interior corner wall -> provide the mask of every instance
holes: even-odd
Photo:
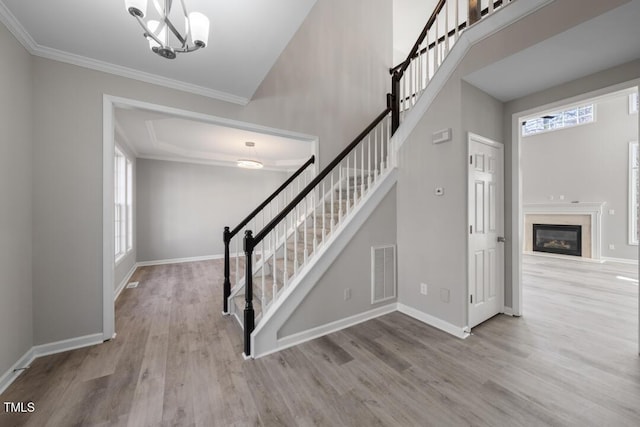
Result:
[[[0,377],[12,367],[33,345],[32,260],[32,137],[31,127],[33,102],[31,84],[32,58],[4,26],[0,25],[0,73],[0,156],[0,326]]]
[[[137,162],[137,258],[139,262],[207,256],[223,256],[224,250],[222,235],[225,226],[233,227],[256,207],[256,201],[263,200],[267,197],[286,180],[286,172],[246,169],[140,158]]]
[[[512,221],[514,201],[512,197],[513,191],[514,175],[520,172],[514,169],[513,159],[515,150],[515,158],[520,159],[518,136],[517,118],[524,112],[531,112],[540,107],[557,104],[561,105],[567,102],[573,102],[590,97],[604,94],[613,90],[622,89],[626,87],[636,86],[640,84],[640,59],[630,62],[605,70],[505,103],[504,113],[503,132],[505,140],[505,158],[510,160],[505,162],[505,227],[507,241],[505,245],[506,256],[505,260],[507,279],[505,290],[505,303],[508,307],[512,307],[513,301],[513,287],[517,284],[510,280],[514,273],[514,269],[519,267],[513,265],[513,259],[512,255],[514,242],[518,242],[518,236],[511,233],[514,225]]]
[[[456,327],[466,327],[467,263],[467,170],[468,132],[474,133],[502,143],[503,103],[462,80],[460,72],[456,71],[437,96],[413,132],[402,146],[399,154],[398,205],[399,303],[444,321]],[[446,128],[452,128],[452,141],[433,145],[433,133]],[[444,187],[444,196],[435,196],[435,187]],[[420,283],[427,283],[427,296],[420,293]]]
[[[462,130],[461,79],[455,72],[436,97],[416,127],[401,147],[398,154],[397,215],[398,261],[398,302],[457,326],[465,326],[466,270],[466,164],[465,160],[467,151],[466,136]],[[451,127],[452,139],[446,143],[432,144],[432,133]],[[436,196],[433,191],[437,187],[444,187],[444,196]],[[427,296],[420,293],[420,283],[427,283]],[[448,293],[448,302],[441,300],[441,293]]]
[[[40,57],[32,57],[34,103],[31,124],[33,131],[33,280],[34,344],[42,344],[102,332],[102,204],[103,94],[125,98],[319,136],[320,162],[325,165],[384,108],[392,48],[391,0],[319,0],[281,55],[248,106],[241,106]],[[10,63],[17,55],[12,53],[4,58]]]

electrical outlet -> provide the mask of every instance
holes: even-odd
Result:
[[[609,249],[611,250],[615,250],[615,245],[613,244],[609,244]]]
[[[449,289],[443,288],[441,288],[440,291],[440,298],[441,302],[445,303],[449,303],[450,296],[450,292]]]
[[[613,209],[609,209],[608,213],[610,214],[608,215],[615,215],[615,210]]]
[[[350,288],[346,288],[344,291],[344,300],[346,301],[350,299],[351,297],[351,290]]]
[[[564,195],[560,195],[559,198],[560,200],[564,200],[565,198],[565,196]]]
[[[427,295],[428,293],[428,287],[426,283],[420,283],[420,293],[423,295]]]

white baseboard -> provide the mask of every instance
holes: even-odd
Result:
[[[103,333],[93,334],[64,340],[46,344],[35,346],[30,349],[7,371],[0,377],[0,394],[4,392],[23,371],[18,369],[27,367],[38,357],[50,355],[85,347],[103,343]]]
[[[114,295],[114,301],[116,301],[122,291],[131,278],[138,266],[134,262],[134,264],[131,269],[126,275],[125,277],[115,290]]]
[[[35,346],[33,348],[35,357],[39,357],[63,352],[85,347],[103,343],[104,341],[102,332],[94,334],[78,337],[68,339],[51,343]]]
[[[638,265],[638,260],[608,257],[602,257],[603,260],[608,263],[611,262],[625,264],[634,265]]]
[[[212,260],[217,259],[223,259],[225,255],[221,254],[211,255],[194,257],[180,258],[168,259],[147,261],[137,262],[136,267],[150,266],[170,264],[191,262]]]
[[[397,305],[395,302],[390,304],[325,324],[311,329],[296,333],[286,337],[277,340],[277,348],[265,353],[253,356],[256,358],[262,357],[303,343],[338,331],[392,312],[397,311]]]
[[[4,392],[23,371],[21,368],[24,368],[29,366],[35,358],[34,353],[34,348],[32,347],[8,370],[0,377],[0,394],[4,393]]]
[[[456,337],[463,339],[467,338],[470,335],[466,327],[459,327],[435,317],[403,304],[397,303],[398,311],[424,323],[448,333]]]

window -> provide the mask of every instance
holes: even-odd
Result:
[[[640,162],[638,155],[638,141],[629,143],[629,245],[638,245],[638,211],[639,207],[638,200],[638,192],[640,188],[639,166]]]
[[[637,91],[636,92],[629,95],[629,114],[631,114],[638,113],[639,109],[639,95]]]
[[[114,231],[115,241],[114,239],[115,260],[118,261],[133,249],[133,236],[132,185],[133,180],[132,173],[132,163],[120,149],[116,146],[114,157]]]
[[[546,114],[542,116],[525,120],[522,124],[522,136],[528,136],[540,133],[579,125],[593,122],[595,120],[594,115],[594,104],[588,104],[581,106],[573,107],[562,111],[558,111]]]

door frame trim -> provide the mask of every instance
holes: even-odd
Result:
[[[502,150],[502,191],[503,195],[502,200],[502,232],[504,235],[506,220],[506,195],[505,148],[503,143],[482,136],[471,132],[467,132],[467,151],[465,160],[467,163],[471,153],[471,146],[474,141]],[[465,305],[466,306],[465,315],[465,330],[470,331],[470,305],[469,300],[470,296],[471,276],[471,270],[470,266],[471,260],[471,255],[470,234],[467,234],[466,245],[467,245],[466,256],[467,281]],[[499,305],[501,314],[505,312],[505,307],[504,300],[505,296],[506,266],[505,256],[506,248],[503,248],[502,255],[502,276],[501,285],[499,290],[501,301]],[[467,231],[471,225],[469,220],[471,207],[469,202],[472,188],[470,167],[468,162],[466,170],[467,176],[467,195],[466,199]]]

